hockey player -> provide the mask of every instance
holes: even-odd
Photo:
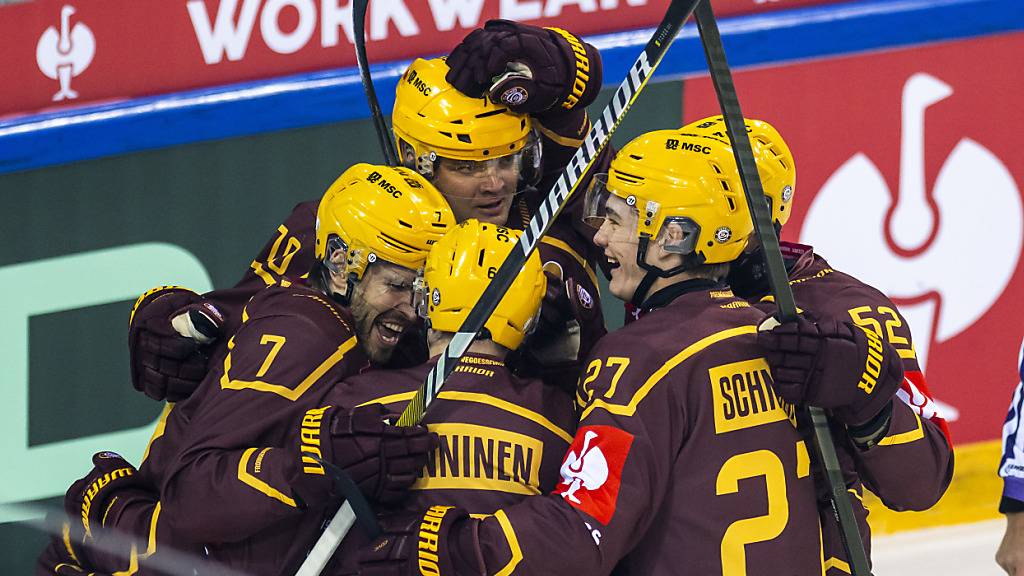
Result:
[[[388,425],[383,407],[375,403],[352,409],[324,401],[338,381],[366,369],[371,362],[383,363],[394,349],[404,328],[414,322],[413,284],[430,248],[455,222],[443,197],[423,178],[409,169],[357,164],[345,172],[328,190],[318,209],[314,260],[307,283],[268,287],[252,298],[241,313],[241,326],[228,342],[226,354],[193,395],[179,404],[161,422],[141,469],[137,471],[117,456],[104,452],[95,458],[96,470],[70,490],[64,503],[70,517],[63,542],[55,541],[40,560],[40,573],[60,573],[61,564],[108,572],[137,569],[163,545],[204,553],[213,561],[251,574],[283,574],[296,569],[319,534],[325,515],[340,502],[319,458],[344,468],[370,500],[383,503],[401,497],[426,462],[432,443],[423,426],[404,428]],[[119,554],[99,553],[94,538],[113,529],[137,537],[135,545]],[[153,493],[141,489],[144,485],[158,487],[159,502]]]
[[[1024,461],[1024,437],[1020,433],[1022,404],[1024,396],[1024,341],[1022,341],[1021,350],[1018,360],[1020,381],[1014,391],[1010,407],[1002,430],[1002,453],[999,471],[1004,483],[999,512],[1006,515],[1007,527],[995,557],[998,564],[1011,576],[1017,576],[1024,573]]]
[[[796,303],[804,315],[796,321],[759,334],[759,342],[765,346],[778,393],[791,404],[809,404],[829,409],[837,450],[865,545],[870,549],[870,530],[861,498],[865,485],[891,510],[927,510],[944,495],[953,474],[953,456],[945,421],[939,416],[915,357],[910,328],[895,306],[883,293],[834,268],[809,246],[783,242],[782,249]],[[795,161],[780,133],[767,122],[747,118],[747,130],[777,231],[789,220],[795,188]],[[754,238],[730,272],[729,281],[735,293],[769,312],[774,311],[759,243]],[[827,563],[838,575],[848,563],[824,481],[818,484]],[[858,384],[898,388],[899,399],[864,412],[848,409],[859,393]],[[713,141],[729,142],[722,116],[692,122],[682,129]],[[879,372],[861,380],[865,367],[865,349],[876,349]],[[872,379],[892,381],[872,383]]]
[[[546,282],[537,253],[531,256],[486,325],[485,336],[473,343],[428,414],[425,424],[440,437],[440,443],[404,505],[416,507],[450,499],[474,513],[490,514],[529,495],[550,491],[559,480],[558,466],[571,438],[575,419],[572,397],[566,390],[513,376],[504,365],[506,354],[518,348],[526,334],[536,326]],[[439,355],[491,279],[490,275],[514,247],[520,232],[470,220],[456,227],[431,248],[416,298],[417,313],[429,321],[427,335],[432,356]],[[391,371],[374,371],[351,377],[331,389],[322,401],[327,406],[359,406],[382,403],[392,412],[400,412],[433,366],[432,362],[413,368]],[[110,496],[159,498],[157,494],[147,494],[139,481],[131,484],[118,478],[120,484]],[[96,460],[100,470],[110,471],[109,460]],[[360,540],[346,540],[346,547],[354,547]],[[315,414],[322,408],[311,408],[306,414]]]
[[[392,119],[398,147],[407,166],[420,172],[446,196],[459,221],[470,218],[521,229],[543,199],[534,184],[546,193],[581,142],[590,125],[584,108],[595,99],[601,85],[601,61],[597,50],[564,30],[539,28],[505,21],[491,21],[454,49],[449,59],[416,60],[399,80]],[[288,284],[309,268],[313,255],[315,201],[298,204],[234,288],[199,295],[179,287],[150,292],[136,307],[129,334],[132,386],[158,400],[176,401],[187,397],[207,372],[208,359],[217,355],[213,345],[236,331],[241,308],[255,291],[267,285]],[[542,260],[557,262],[563,281],[553,283],[531,351],[539,351],[532,360],[559,374],[573,372],[588,349],[605,332],[593,263],[598,259],[590,242],[591,232],[579,225],[579,201],[568,205],[540,246]],[[513,104],[496,103],[481,97],[497,66],[502,70],[513,61],[521,72],[499,85],[529,98],[505,98]]]
[[[765,315],[734,295],[721,280],[745,246],[753,227],[729,145],[670,129],[643,134],[623,148],[587,194],[587,215],[599,228],[594,239],[611,267],[610,291],[620,299],[638,302],[647,314],[601,340],[593,350],[579,389],[581,414],[576,436],[561,467],[562,481],[554,493],[530,498],[483,520],[470,518],[460,509],[437,504],[421,513],[388,517],[384,535],[362,553],[362,574],[417,574],[426,567],[440,574],[606,574],[612,571],[631,574],[822,574],[820,531],[808,449],[795,427],[794,408],[775,393],[769,367],[756,341],[756,329]]]
[[[526,335],[536,326],[546,280],[537,253],[533,254],[489,319],[482,335],[472,344],[428,410],[423,423],[439,436],[439,445],[420,478],[413,485],[403,508],[417,509],[448,501],[474,514],[488,515],[527,496],[551,491],[559,480],[559,466],[571,439],[576,419],[571,392],[561,387],[548,386],[538,379],[522,379],[512,374],[505,364],[507,355],[518,348]],[[488,284],[491,275],[515,246],[520,232],[469,219],[455,228],[431,249],[418,292],[418,313],[426,319],[431,361],[414,368],[368,372],[348,379],[335,388],[327,399],[331,404],[348,405],[381,402],[391,411],[401,413]],[[366,542],[360,531],[354,529],[336,558],[353,571],[359,545]]]

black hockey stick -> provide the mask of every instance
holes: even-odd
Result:
[[[369,0],[352,0],[352,8],[354,43],[361,80],[385,162],[388,166],[400,166],[392,136],[381,109],[373,84],[366,53],[365,36],[365,19]]]
[[[505,294],[546,231],[564,206],[609,140],[661,61],[684,22],[693,11],[699,0],[672,0],[661,22],[626,76],[568,164],[524,230],[516,248],[507,257],[439,358],[437,363],[404,411],[396,424],[406,426],[420,423],[426,409]],[[332,520],[296,576],[318,576],[355,519],[351,506],[346,501]]]
[[[752,212],[755,231],[763,249],[770,285],[778,310],[776,317],[781,322],[796,319],[797,310],[776,235],[757,170],[739,103],[715,18],[709,0],[703,0],[694,10],[711,77],[713,81],[739,170],[747,202]],[[807,410],[814,427],[814,443],[819,460],[823,463],[830,489],[833,507],[840,525],[844,545],[855,576],[870,576],[870,570],[866,554],[839,465],[826,416],[821,408],[808,406]]]

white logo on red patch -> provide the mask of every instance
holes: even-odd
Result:
[[[609,522],[614,513],[624,464],[634,436],[620,429],[607,426],[587,426],[579,430],[560,469],[562,482],[555,491],[571,505],[585,512],[604,524]]]

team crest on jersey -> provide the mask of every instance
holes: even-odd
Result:
[[[582,307],[586,309],[592,309],[594,303],[591,295],[584,287],[580,285],[576,285],[578,299]]]
[[[566,502],[588,514],[603,524],[608,524],[615,511],[623,467],[631,446],[634,436],[620,429],[607,426],[586,426],[579,429],[560,470],[562,481],[555,490]]]

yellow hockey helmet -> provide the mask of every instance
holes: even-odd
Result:
[[[436,160],[440,157],[481,162],[520,153],[529,146],[531,150],[524,162],[526,169],[536,168],[539,163],[539,152],[535,147],[530,118],[524,114],[513,113],[503,105],[495,104],[484,98],[472,98],[461,93],[444,79],[449,69],[443,57],[427,60],[418,58],[408,68],[398,82],[392,120],[393,128],[400,156],[404,157],[404,149],[410,146],[415,158],[415,169],[428,178],[432,178]]]
[[[699,265],[731,262],[741,254],[753,230],[752,220],[745,200],[731,147],[720,138],[688,133],[680,129],[654,131],[639,136],[620,150],[613,160],[608,173],[596,176],[585,201],[585,219],[597,227],[603,222],[608,201],[614,196],[637,218],[638,265],[664,278]],[[670,270],[662,270],[645,263],[647,246],[656,240],[667,251],[683,255],[683,264]]]
[[[768,199],[773,221],[779,227],[785,225],[791,214],[791,203],[795,190],[795,164],[791,151],[779,132],[769,122],[745,117],[745,122],[750,143],[765,195]],[[729,142],[723,116],[711,116],[685,125],[681,131],[719,138]]]
[[[445,198],[424,178],[410,169],[359,163],[346,170],[328,189],[320,202],[317,213],[315,254],[317,259],[325,262],[336,248],[344,248],[347,257],[346,268],[350,277],[361,280],[368,264],[381,260],[413,270],[422,268],[429,250],[456,222]]]
[[[428,319],[430,327],[439,331],[456,333],[506,257],[517,245],[521,232],[471,219],[459,224],[433,246],[426,260],[417,308],[420,315]],[[533,328],[546,288],[546,279],[536,250],[528,259],[485,325],[491,340],[511,350],[517,349],[526,334]]]

